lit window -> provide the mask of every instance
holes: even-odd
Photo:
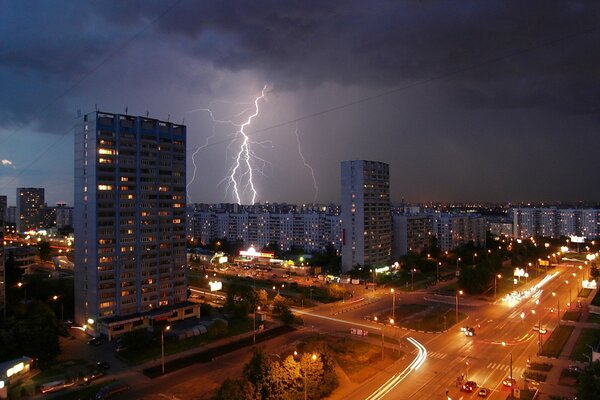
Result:
[[[113,186],[111,185],[98,185],[98,190],[101,191],[108,191],[113,190]]]
[[[99,148],[98,150],[99,154],[108,155],[113,155],[115,154],[115,150],[109,149]]]

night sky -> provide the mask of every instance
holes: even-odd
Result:
[[[253,113],[254,101],[266,85],[266,97],[259,101],[260,112],[245,129],[252,141],[254,176],[258,202],[340,202],[340,161],[351,159],[379,160],[390,164],[392,201],[537,201],[600,201],[597,173],[600,169],[600,1],[280,1],[13,1],[0,2],[0,194],[9,195],[9,204],[14,204],[16,186],[45,186],[47,202],[73,201],[73,126],[79,109],[83,113],[95,110],[143,115],[188,125],[188,180],[193,173],[192,155],[199,145],[210,144],[196,152],[197,177],[188,189],[192,202],[234,202],[226,177],[242,141],[230,135],[238,129],[230,123],[213,123],[206,109],[211,108],[214,118],[241,124]],[[298,151],[298,141],[307,164],[313,167],[318,193]],[[249,191],[241,194],[242,202],[249,203]]]

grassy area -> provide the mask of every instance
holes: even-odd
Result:
[[[405,354],[401,351],[393,351],[388,345],[384,352],[385,357],[382,361],[382,350],[380,345],[375,345],[362,341],[347,337],[343,337],[320,335],[316,335],[306,338],[300,346],[300,349],[316,349],[326,347],[329,352],[331,352],[337,363],[352,380],[357,382],[361,382],[373,376]],[[396,350],[399,347],[394,346]]]
[[[464,319],[468,316],[460,311],[458,321],[456,321],[455,307],[450,306],[415,304],[402,304],[397,307],[394,314],[395,324],[401,326],[411,329],[433,332],[437,332],[445,330]],[[388,311],[377,316],[380,321],[389,321],[392,316]]]
[[[589,313],[586,322],[591,323],[600,323],[600,315],[596,314]]]
[[[563,320],[574,321],[579,321],[581,317],[581,309],[577,308],[578,309],[572,309],[565,312],[562,317]]]
[[[552,364],[548,363],[538,363],[534,362],[533,364],[532,362],[528,368],[535,371],[540,371],[547,372],[551,370],[553,366]]]
[[[559,357],[561,352],[563,348],[570,336],[575,326],[565,325],[560,325],[554,330],[548,340],[543,344],[542,349],[541,355],[555,358]]]
[[[591,289],[581,289],[581,290],[578,295],[578,297],[585,298],[589,297],[592,291]]]
[[[119,353],[118,357],[127,364],[131,366],[138,365],[143,363],[160,357],[161,351],[160,342],[155,345],[147,347],[143,349],[130,349]],[[200,335],[180,340],[172,338],[165,338],[165,355],[175,354],[199,347],[210,342],[207,334]],[[235,318],[230,320],[229,319],[228,332],[224,337],[231,337],[253,330],[251,318],[245,319]]]
[[[569,359],[578,361],[587,362],[591,356],[591,351],[588,345],[595,346],[599,343],[600,339],[600,329],[586,329],[582,329],[581,333],[578,338]],[[589,357],[585,357],[586,354]]]
[[[523,375],[524,375],[524,378],[534,380],[538,382],[545,382],[547,378],[547,375],[538,372],[526,370]]]

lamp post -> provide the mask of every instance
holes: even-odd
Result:
[[[253,345],[257,344],[256,343],[256,319],[257,311],[260,311],[260,306],[257,306],[257,307],[254,312],[253,319]]]
[[[161,330],[161,362],[162,372],[163,376],[165,372],[165,365],[164,346],[164,332],[170,330],[170,326],[169,325],[162,329]]]
[[[392,300],[392,319],[395,319],[395,292],[394,288],[391,288]]]
[[[61,319],[60,318],[61,325],[64,320],[64,309],[62,300],[59,296],[55,295],[51,298],[54,301],[56,301],[60,299]]]
[[[380,329],[381,331],[381,353],[382,361],[384,358],[384,340],[385,322]],[[377,323],[378,320],[378,317],[376,316],[375,315],[374,319]]]
[[[569,285],[569,308],[571,307],[572,297],[572,289]],[[569,281],[567,280],[565,280],[565,284],[568,285],[569,283]]]
[[[458,266],[459,268],[459,263],[461,260],[461,258],[459,257],[457,259],[456,268],[457,276],[458,274],[458,270],[459,272]]]
[[[511,399],[515,398],[514,397],[514,382],[513,377],[512,358],[512,351],[510,351],[510,373],[509,380],[510,378],[511,395]],[[506,343],[504,342],[502,342],[502,346],[505,347],[506,347]]]
[[[494,298],[498,297],[497,296],[497,279],[501,279],[502,277],[502,275],[500,274],[498,274],[494,276]]]
[[[411,291],[414,291],[414,272],[416,272],[416,268],[412,268],[411,271]]]
[[[459,311],[458,313],[459,298],[459,294],[462,295],[463,293],[462,289],[461,291],[457,290],[456,293],[456,312],[455,323],[458,323]]]
[[[538,351],[541,355],[542,348],[541,337],[541,331],[542,329],[540,317],[538,314],[538,325],[537,323],[538,329]],[[532,314],[536,315],[536,310],[532,310]]]
[[[18,288],[23,288],[24,292],[24,300],[26,303],[27,299],[27,296],[26,285],[22,282],[18,282],[17,285]]]
[[[552,296],[557,298],[557,317],[558,325],[560,325],[560,310],[559,299],[556,295],[556,292],[552,292]]]
[[[475,260],[477,256],[477,253],[474,253],[473,256],[473,264],[475,267],[476,263],[475,265]]]

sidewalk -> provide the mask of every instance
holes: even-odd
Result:
[[[589,311],[587,306],[595,293],[593,293],[588,297],[582,310],[580,321],[569,321],[561,320],[561,325],[570,325],[575,327],[567,342],[563,348],[559,357],[555,359],[537,355],[532,357],[532,361],[544,363],[552,363],[553,367],[547,375],[547,379],[545,383],[540,383],[540,395],[537,399],[544,400],[549,400],[551,395],[572,398],[576,395],[577,387],[564,385],[559,384],[562,371],[570,366],[575,365],[581,368],[585,368],[586,364],[578,361],[570,360],[570,356],[583,329],[587,328],[600,329],[600,324],[596,323],[580,322],[581,321],[586,321],[589,315]]]

